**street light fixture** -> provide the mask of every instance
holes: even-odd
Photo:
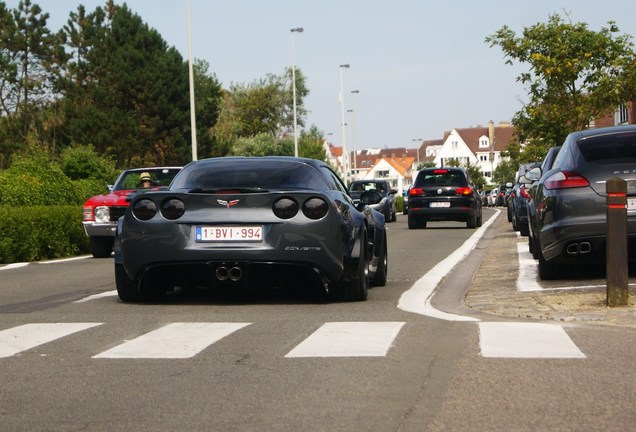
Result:
[[[297,120],[297,107],[296,88],[295,65],[295,54],[294,37],[294,33],[301,33],[305,30],[301,27],[300,27],[290,29],[291,34],[292,48],[292,71],[293,93],[293,113],[294,145],[294,152],[296,158],[299,154],[298,147]]]
[[[343,157],[344,179],[346,184],[348,184],[349,171],[348,162],[349,156],[346,149],[345,117],[344,100],[343,70],[343,69],[347,68],[347,69],[351,66],[348,64],[342,64],[339,66],[340,70],[340,98],[341,110],[341,135],[343,151]]]

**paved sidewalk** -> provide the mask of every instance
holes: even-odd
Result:
[[[487,313],[508,317],[557,321],[562,322],[579,322],[636,327],[636,278],[630,276],[629,306],[610,308],[606,306],[606,296],[605,279],[596,279],[548,281],[540,281],[537,275],[537,281],[546,291],[523,292],[518,290],[517,283],[519,271],[519,258],[517,243],[527,244],[527,238],[517,236],[503,211],[493,224],[496,234],[482,262],[469,287],[464,300],[467,307]],[[594,287],[582,289],[570,288],[579,284]]]

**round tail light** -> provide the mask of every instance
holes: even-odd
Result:
[[[290,198],[281,198],[274,203],[272,209],[274,213],[278,218],[285,219],[290,219],[294,217],[298,212],[299,208],[298,203],[294,200]]]
[[[311,198],[304,202],[302,209],[304,215],[308,218],[314,220],[321,219],[327,214],[328,210],[328,205],[326,201],[320,198],[314,197],[316,198]]]
[[[185,204],[181,200],[174,198],[167,200],[163,202],[161,208],[161,212],[164,217],[169,220],[175,220],[181,217],[185,212]]]
[[[143,221],[148,220],[155,216],[157,212],[157,207],[153,200],[147,199],[141,199],[133,204],[132,212],[134,216],[138,219]]]

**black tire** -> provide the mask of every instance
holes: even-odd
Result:
[[[392,222],[396,222],[397,220],[397,212],[395,211],[393,211],[391,219]]]
[[[472,216],[470,216],[466,222],[467,228],[472,229],[476,228],[477,226],[477,211],[475,210]]]
[[[512,222],[512,212],[511,207],[509,204],[507,207],[507,218],[508,222]]]
[[[136,281],[132,280],[127,274],[124,269],[122,264],[115,264],[115,279],[117,291],[119,298],[124,302],[133,302],[141,300],[141,296]]]
[[[111,256],[113,248],[114,242],[114,237],[98,236],[89,236],[89,248],[91,253],[94,258],[107,258]]]
[[[364,301],[367,299],[369,286],[369,275],[368,242],[366,230],[363,225],[361,231],[359,245],[359,257],[357,261],[357,268],[354,277],[350,280],[341,281],[338,285],[336,293],[340,300],[348,302],[359,301]]]
[[[377,267],[373,282],[374,286],[384,286],[386,285],[388,270],[388,254],[386,234],[385,233],[383,242],[378,259],[378,267]]]
[[[477,227],[481,227],[483,224],[483,212],[481,207],[480,206],[479,212],[477,218]]]
[[[539,278],[542,280],[551,280],[558,279],[560,274],[558,266],[551,262],[546,261],[543,256],[541,250],[538,250],[538,268]]]
[[[417,229],[426,228],[427,226],[427,221],[425,220],[419,220],[415,218],[409,217],[408,220],[408,228],[411,229]]]
[[[518,222],[518,226],[519,230],[521,236],[525,236],[525,237],[529,236],[529,228],[528,223]]]

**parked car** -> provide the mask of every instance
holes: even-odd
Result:
[[[409,186],[405,191],[404,189],[403,196],[402,213],[403,215],[407,215],[408,213],[408,198],[410,190],[412,186]]]
[[[108,185],[108,193],[91,197],[83,204],[83,225],[85,232],[89,238],[89,246],[91,254],[96,258],[110,257],[113,250],[114,237],[117,221],[124,214],[129,203],[130,196],[140,191],[167,188],[174,177],[181,169],[181,167],[146,167],[125,170],[119,176],[113,185]]]
[[[538,180],[533,180],[528,186],[527,212],[528,216],[528,241],[529,251],[535,259],[538,259],[538,248],[536,245],[538,241],[535,218],[536,208],[534,199],[538,183]],[[546,172],[551,169],[555,159],[561,147],[562,146],[556,146],[549,149],[540,166],[541,167],[534,167],[526,174],[533,173],[532,175],[526,175],[526,179],[533,177],[537,179],[541,178],[541,172]]]
[[[534,199],[536,207],[535,217],[540,279],[558,279],[565,264],[580,266],[605,262],[607,224],[606,219],[606,180],[619,176],[626,181],[628,200],[627,217],[628,249],[636,253],[636,198],[636,145],[636,126],[630,125],[581,131],[569,134],[557,155],[551,169],[543,173],[538,183]],[[530,180],[535,180],[532,171],[527,174]],[[636,254],[629,253],[631,260],[636,259]]]
[[[497,205],[497,201],[498,193],[499,192],[498,188],[497,188],[490,190],[490,191],[488,195],[488,205],[489,207],[493,207]]]
[[[381,201],[381,195],[374,190],[361,193],[359,206],[355,206],[344,183],[326,163],[311,159],[287,157],[222,157],[191,162],[179,172],[168,189],[148,192],[133,197],[124,217],[118,221],[115,245],[115,279],[118,295],[123,302],[137,301],[163,294],[177,287],[182,289],[260,287],[291,288],[311,284],[323,288],[335,299],[350,301],[366,300],[370,281],[376,285],[384,285],[387,279],[388,255],[384,216],[376,210],[365,208]]]
[[[396,201],[395,196],[398,190],[392,189],[388,181],[376,179],[377,180],[357,180],[352,182],[349,186],[349,192],[355,204],[358,205],[361,194],[367,191],[374,191],[380,194],[382,198],[380,202],[371,206],[371,207],[385,215],[385,222],[391,222],[396,221]]]
[[[529,163],[521,164],[516,175],[516,181],[513,186],[508,200],[509,204],[508,206],[510,213],[510,220],[514,231],[518,231],[523,236],[529,236],[527,203],[530,198],[528,190],[529,185],[531,182],[525,178],[525,174],[531,169],[540,165],[539,161],[533,163]]]
[[[482,202],[478,191],[467,171],[460,167],[451,167],[447,168],[426,168],[419,172],[410,191],[409,202],[408,225],[409,229],[426,228],[428,221],[459,221],[466,222],[468,228],[474,228],[482,225]]]

